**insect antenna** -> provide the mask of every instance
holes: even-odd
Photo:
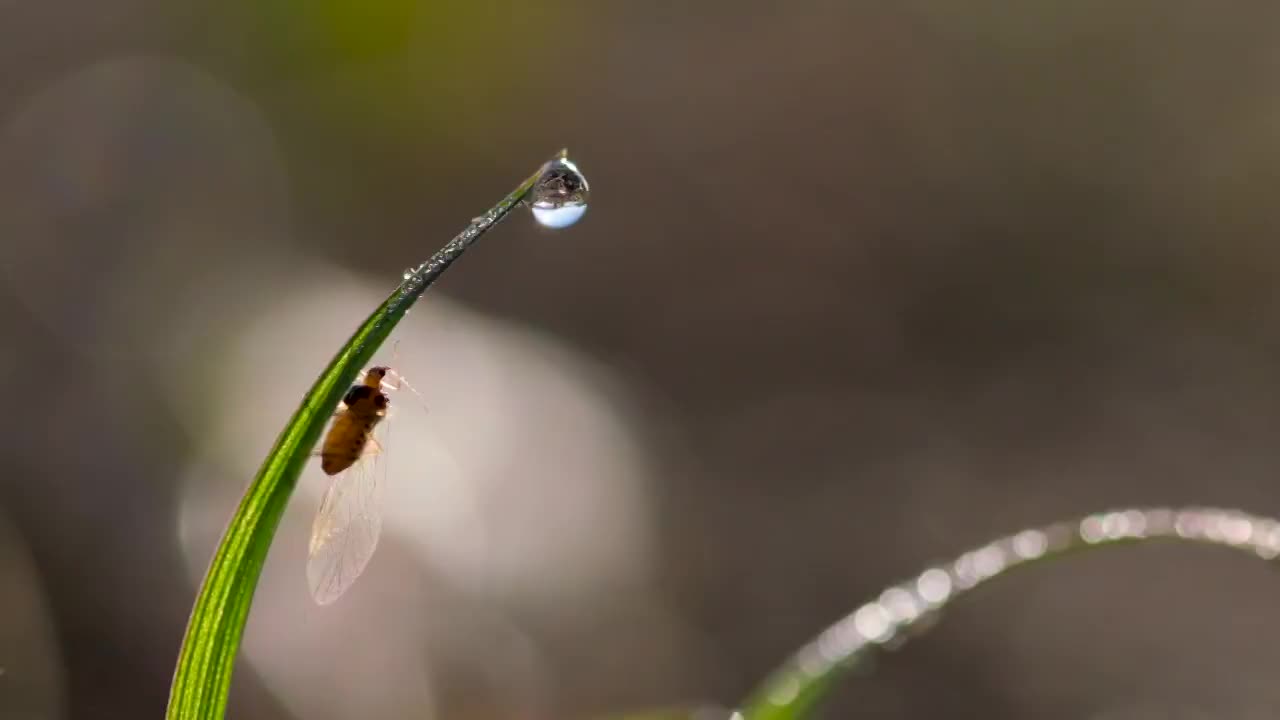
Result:
[[[430,412],[423,394],[416,389],[399,371],[394,368],[398,366],[398,359],[399,355],[398,350],[400,342],[399,337],[393,341],[393,356],[391,366],[387,368],[387,373],[390,379],[394,379],[394,383],[384,382],[382,386],[394,391],[399,390],[403,387],[411,391],[419,400],[424,411],[428,413]]]
[[[389,369],[389,374],[394,376],[396,384],[387,386],[393,390],[398,390],[402,387],[413,393],[420,401],[425,411],[430,412],[426,403],[425,398],[403,375],[394,369]]]

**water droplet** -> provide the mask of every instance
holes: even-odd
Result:
[[[557,229],[567,228],[577,222],[586,213],[589,189],[586,178],[572,161],[562,155],[547,163],[530,193],[528,202],[535,219],[542,226]]]
[[[408,280],[413,276],[414,272],[413,268],[406,268],[403,272],[402,277],[404,280]]]

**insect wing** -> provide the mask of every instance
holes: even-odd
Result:
[[[334,477],[324,496],[314,521],[310,540],[307,573],[308,583],[315,601],[322,605],[332,603],[349,588],[365,569],[377,546],[382,525],[381,498],[385,483],[385,452],[369,447],[352,467]]]

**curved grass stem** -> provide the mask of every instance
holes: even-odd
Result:
[[[833,625],[801,649],[759,686],[734,716],[735,720],[789,720],[807,717],[838,679],[860,668],[885,647],[895,648],[912,635],[930,627],[940,611],[955,599],[1015,569],[1050,561],[1071,553],[1140,542],[1177,541],[1221,546],[1245,551],[1268,561],[1280,555],[1280,521],[1236,511],[1207,508],[1167,509],[1128,509],[1088,516],[1077,520],[1023,530],[965,553],[951,562],[934,566],[900,584],[892,586]]]
[[[482,235],[500,221],[529,194],[548,165],[544,165],[408,275],[393,293],[360,325],[321,374],[279,436],[237,508],[214,555],[194,605],[173,678],[167,713],[168,720],[215,720],[224,716],[233,667],[254,593],[273,536],[302,469],[340,398],[412,305],[438,277]],[[565,157],[563,150],[552,162]]]

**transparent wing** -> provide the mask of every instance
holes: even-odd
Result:
[[[386,474],[386,445],[381,450],[370,446],[352,467],[334,477],[324,496],[314,521],[310,540],[307,578],[314,600],[321,605],[332,603],[351,586],[364,570],[376,549],[382,525],[382,497]]]

